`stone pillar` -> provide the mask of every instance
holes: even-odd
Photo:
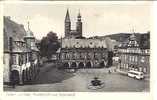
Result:
[[[26,81],[27,81],[26,76],[26,70],[24,70],[24,72],[23,79],[24,77],[23,81],[24,79],[24,85]]]
[[[23,85],[22,73],[22,69],[19,73],[19,84],[22,85]]]
[[[32,65],[29,70],[29,79],[32,80],[32,67],[31,69]]]

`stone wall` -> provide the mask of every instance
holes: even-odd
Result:
[[[9,70],[10,62],[10,54],[8,53],[4,53],[3,58],[3,67],[4,65],[3,70],[3,82],[5,83],[9,83],[10,81],[10,68]]]

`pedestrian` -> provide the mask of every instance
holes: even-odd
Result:
[[[109,69],[108,73],[111,74],[111,71]]]

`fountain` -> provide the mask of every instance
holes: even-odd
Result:
[[[94,79],[90,81],[90,84],[88,86],[89,89],[95,89],[93,90],[97,89],[100,89],[104,87],[104,82],[101,81],[98,77],[94,77]]]

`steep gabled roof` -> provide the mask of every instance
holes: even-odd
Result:
[[[119,47],[120,48],[128,48],[129,43],[131,46],[130,41],[136,41],[136,43],[137,43],[139,48],[144,49],[150,49],[150,33],[138,34],[140,33],[135,33],[131,35],[129,35],[131,36],[122,42],[121,43]]]
[[[9,42],[8,44],[9,40],[9,37],[11,37],[15,40],[18,40],[23,41],[23,38],[26,34],[26,32],[23,25],[17,23],[13,21],[8,17],[4,17],[4,24],[3,22],[4,26],[4,31],[3,29],[4,33],[3,31],[4,41],[4,51],[9,51]]]

